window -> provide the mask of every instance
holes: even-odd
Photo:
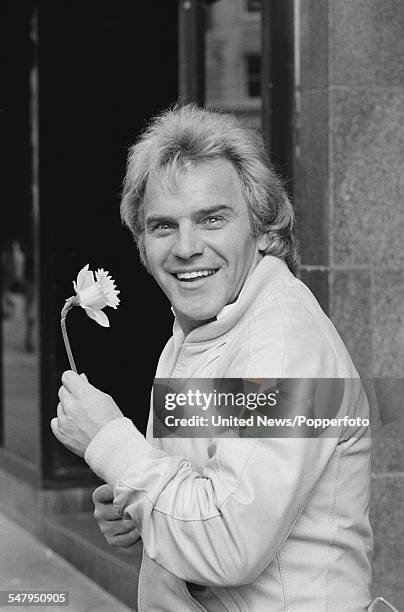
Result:
[[[261,10],[261,0],[247,0],[247,11],[250,12],[257,12]]]
[[[246,14],[247,2],[235,2],[235,0],[219,0],[210,5],[210,13],[209,29],[205,29],[205,103],[208,107],[234,113],[243,117],[250,126],[261,127],[260,71],[259,58],[261,54],[261,13]],[[253,65],[249,71],[247,56],[257,56],[258,64],[252,60]],[[184,60],[189,62],[189,56]]]

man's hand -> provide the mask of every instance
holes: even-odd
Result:
[[[52,419],[51,427],[56,438],[70,450],[79,456],[83,456],[88,445],[101,428],[110,421],[124,416],[112,398],[90,384],[84,374],[80,375],[72,371],[65,371],[62,376],[62,384],[58,393],[60,401],[57,407],[57,418]]]
[[[110,545],[127,549],[133,545],[138,541],[140,536],[138,531],[131,520],[124,519],[119,515],[118,511],[113,505],[113,490],[107,483],[97,488],[94,492],[92,498],[95,506],[94,517],[98,523],[100,529],[106,540]]]

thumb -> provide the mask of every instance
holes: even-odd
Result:
[[[108,484],[104,484],[97,488],[93,493],[92,499],[95,504],[97,502],[102,503],[111,503],[114,498],[114,492],[112,487]]]

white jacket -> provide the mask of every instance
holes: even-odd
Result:
[[[370,469],[370,439],[368,427],[343,427],[338,437],[305,438],[213,439],[151,438],[151,421],[148,430],[148,442],[127,418],[107,423],[88,446],[85,459],[96,473],[114,487],[114,502],[124,517],[131,517],[141,534],[145,551],[139,581],[139,610],[146,612],[200,610],[212,612],[322,612],[326,611],[363,612],[370,603],[370,560],[372,534],[368,518]],[[217,320],[195,329],[185,339],[178,325],[160,357],[156,378],[243,378],[346,378],[345,389],[338,415],[368,417],[368,405],[361,383],[351,384],[358,376],[341,338],[306,286],[292,275],[282,260],[266,255],[248,279],[236,304],[226,307]]]

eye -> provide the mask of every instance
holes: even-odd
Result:
[[[156,233],[164,233],[172,229],[172,227],[169,223],[163,222],[159,222],[161,223],[157,223],[152,227],[152,231]]]
[[[207,224],[215,224],[223,220],[223,218],[218,216],[209,216],[204,219],[204,223]]]

